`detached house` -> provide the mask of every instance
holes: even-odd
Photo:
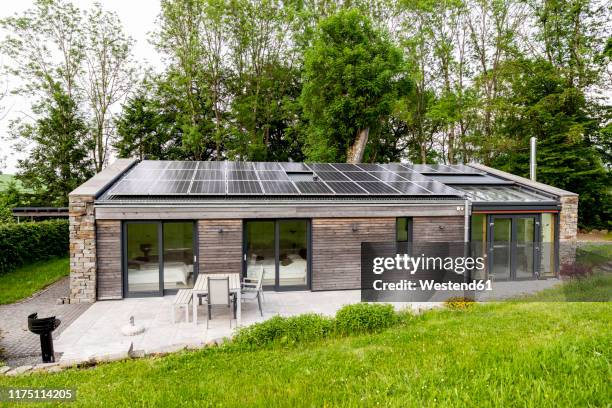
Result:
[[[71,301],[76,303],[139,296],[162,296],[193,285],[199,273],[236,272],[248,277],[256,269],[264,269],[264,285],[270,290],[325,290],[358,289],[360,284],[360,251],[362,242],[419,241],[470,242],[487,256],[487,275],[498,280],[534,279],[557,275],[559,267],[559,244],[576,238],[578,198],[576,194],[477,164],[459,165],[362,164],[158,161],[120,159],[70,193]]]

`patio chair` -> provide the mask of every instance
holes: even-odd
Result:
[[[229,278],[227,277],[220,278],[214,277],[208,277],[208,293],[206,297],[207,301],[208,314],[207,325],[207,329],[210,320],[212,319],[212,315],[211,311],[213,307],[221,306],[229,308],[232,307],[233,314],[233,318],[236,319],[236,299],[234,294],[230,293],[229,282]],[[230,321],[230,328],[231,326],[231,319]]]
[[[265,301],[263,286],[263,277],[265,273],[263,264],[259,273],[254,277],[246,277],[242,278],[241,287],[243,293],[245,289],[249,291],[259,286],[259,290],[262,302],[266,302]]]
[[[263,317],[262,303],[263,291],[262,287],[263,285],[263,279],[264,271],[263,267],[256,278],[245,278],[242,285],[241,294],[241,302],[248,301],[252,301],[257,300],[261,316]]]

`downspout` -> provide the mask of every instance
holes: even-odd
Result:
[[[464,256],[466,259],[471,255],[470,250],[469,237],[470,239],[470,201],[466,198],[464,202]],[[471,282],[472,279],[470,270],[468,270],[464,277],[464,282]]]
[[[470,203],[468,199],[466,199],[464,203],[464,243],[469,243],[470,215]]]

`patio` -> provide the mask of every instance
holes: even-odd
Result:
[[[60,361],[81,361],[105,356],[127,354],[130,349],[136,352],[153,353],[191,346],[196,347],[213,340],[231,336],[234,330],[235,320],[230,328],[230,311],[215,310],[207,330],[206,325],[206,306],[199,306],[199,323],[196,327],[192,321],[185,322],[183,313],[177,312],[177,322],[173,325],[171,312],[174,295],[165,297],[131,298],[121,300],[96,302],[64,331],[55,342],[55,351],[63,353]],[[246,326],[272,317],[276,315],[289,316],[307,313],[317,313],[333,316],[343,305],[360,302],[360,291],[332,291],[318,292],[301,291],[297,292],[266,292],[263,310],[265,316],[261,317],[256,303],[242,304],[242,326]],[[120,328],[127,324],[132,315],[136,324],[144,325],[145,329],[144,333],[134,336],[123,336]],[[436,304],[414,304],[403,303],[397,304],[397,308],[410,307],[421,309],[431,307]]]
[[[181,348],[198,347],[209,342],[232,336],[236,325],[234,319],[230,327],[231,310],[215,309],[207,330],[206,325],[206,305],[198,306],[198,324],[194,325],[193,321],[185,322],[185,313],[179,310],[176,314],[176,323],[172,322],[172,307],[175,296],[130,298],[120,300],[96,302],[62,332],[55,342],[55,351],[62,354],[60,361],[73,362],[85,361],[93,358],[100,359],[123,356],[127,357],[130,351],[136,354],[144,354],[173,351]],[[344,305],[361,302],[361,294],[358,290],[312,292],[308,291],[266,292],[262,318],[256,303],[244,303],[242,307],[241,327],[263,321],[277,315],[284,316],[292,316],[307,313],[315,313],[332,316]],[[556,279],[519,282],[496,282],[495,299],[503,299],[533,293],[554,286],[560,282]],[[398,310],[411,308],[415,313],[441,305],[441,302],[394,302],[394,307]],[[145,329],[144,333],[133,336],[122,335],[121,328],[128,324],[133,315],[136,325],[143,325]],[[486,295],[478,297],[481,300],[493,300]]]

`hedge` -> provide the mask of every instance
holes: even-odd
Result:
[[[66,220],[54,220],[52,221],[32,222],[0,224],[0,274],[8,272],[19,266],[32,262],[47,259],[56,256],[66,256],[69,251],[69,222]]]

